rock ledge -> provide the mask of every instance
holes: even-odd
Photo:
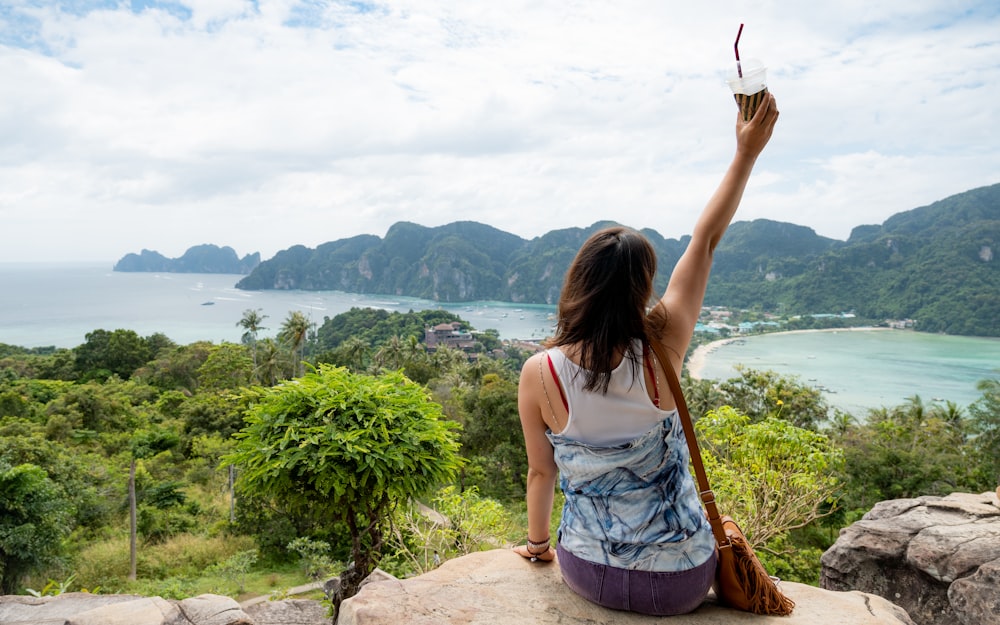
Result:
[[[557,564],[533,564],[508,550],[494,550],[473,554],[445,562],[440,568],[415,578],[368,583],[356,596],[342,603],[338,625],[436,625],[444,623],[470,625],[591,625],[598,623],[609,625],[650,625],[656,623],[675,625],[781,624],[786,625],[913,625],[905,611],[880,597],[858,592],[836,592],[784,581],[782,587],[796,602],[796,609],[790,617],[762,617],[725,608],[709,600],[692,614],[659,618],[605,609],[575,595],[562,581]]]

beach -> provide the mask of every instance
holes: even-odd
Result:
[[[722,339],[697,347],[686,365],[694,379],[722,382],[741,377],[740,368],[763,372],[769,371],[820,391],[830,406],[853,415],[863,415],[872,409],[898,406],[918,399],[925,402],[952,402],[961,407],[968,406],[983,396],[977,385],[984,380],[1000,380],[1000,338],[955,336],[879,327],[858,327],[749,334]]]
[[[745,339],[745,336],[732,336],[698,346],[686,362],[685,366],[691,378],[701,380],[707,357],[723,346]],[[890,328],[866,326],[862,327],[794,330],[770,333],[769,334],[789,335],[828,332],[855,332],[888,331],[893,330]],[[761,336],[760,333],[748,336]]]

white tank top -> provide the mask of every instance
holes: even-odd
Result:
[[[567,425],[560,435],[586,444],[598,446],[614,446],[630,441],[644,434],[668,417],[675,414],[677,410],[663,411],[656,407],[649,398],[644,375],[641,369],[642,361],[634,362],[626,356],[612,372],[607,394],[596,391],[584,391],[587,371],[573,362],[557,347],[547,350],[566,398],[569,413]],[[637,340],[634,347],[637,353],[642,353],[642,343]]]

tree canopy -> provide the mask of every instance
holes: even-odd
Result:
[[[252,391],[244,429],[236,434],[237,448],[227,459],[240,468],[239,486],[242,491],[267,498],[293,514],[322,519],[343,521],[351,531],[354,574],[345,580],[344,597],[351,595],[380,559],[386,527],[393,507],[451,480],[461,463],[455,423],[444,419],[439,405],[431,401],[425,390],[394,371],[378,377],[353,373],[344,368],[323,365],[302,377],[276,387]]]
[[[738,520],[752,545],[760,547],[793,529],[802,527],[822,516],[832,503],[839,488],[838,472],[843,464],[843,453],[824,435],[797,427],[773,414],[759,423],[751,423],[749,418],[730,407],[724,407],[707,414],[696,422],[695,426],[703,451],[703,458],[710,482],[724,511]]]
[[[59,488],[40,467],[28,463],[12,467],[0,459],[0,590],[5,594],[14,594],[21,578],[31,570],[49,562],[59,553],[61,540],[69,533],[70,505]]]

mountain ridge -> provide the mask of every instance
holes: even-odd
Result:
[[[925,206],[894,214],[881,224],[857,225],[846,242],[822,236],[806,226],[766,219],[733,222],[717,248],[705,304],[802,314],[852,311],[866,319],[915,319],[922,331],[1000,337],[1000,184],[965,191]],[[321,244],[314,249],[297,244],[260,263],[235,285],[247,290],[289,289],[327,290],[415,297],[449,303],[485,300],[553,304],[557,303],[565,272],[581,244],[595,231],[616,222],[600,221],[589,226],[557,229],[529,240],[475,221],[458,221],[433,228],[405,221],[391,225],[384,237],[360,235]],[[649,238],[660,259],[655,288],[661,291],[690,238],[670,239],[647,227],[640,231]]]

